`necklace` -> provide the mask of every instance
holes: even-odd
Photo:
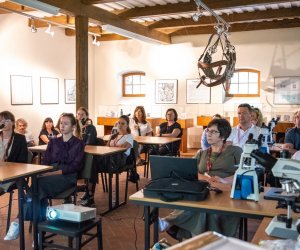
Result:
[[[221,154],[225,147],[225,143],[224,142],[221,148],[214,159],[213,160],[212,153],[212,147],[209,147],[208,149],[208,153],[206,165],[207,170],[208,174],[212,168],[213,164]]]
[[[118,141],[119,141],[125,136],[123,135],[119,138],[118,139],[119,136],[116,137],[113,141],[113,146],[115,146],[116,148]]]

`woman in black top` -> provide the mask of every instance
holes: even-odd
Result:
[[[44,145],[48,144],[49,140],[53,138],[56,138],[59,133],[54,127],[52,118],[48,117],[43,121],[42,130],[40,131],[39,138],[39,145]]]
[[[182,131],[181,126],[178,122],[177,124],[178,115],[175,109],[171,108],[166,111],[166,118],[167,122],[160,124],[156,136],[165,137],[180,138],[182,135]],[[160,145],[158,149],[151,150],[150,154],[169,155],[176,155],[179,149],[180,145],[180,141],[177,141],[172,143],[161,145]]]

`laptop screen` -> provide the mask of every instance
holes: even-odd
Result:
[[[178,175],[181,177],[187,178],[198,179],[198,174],[197,159],[193,158],[183,158],[168,156],[164,156],[150,155],[150,166],[151,178],[152,180],[161,178],[170,177],[171,173],[174,172],[174,174]]]

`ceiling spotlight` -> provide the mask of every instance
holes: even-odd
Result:
[[[97,36],[95,35],[93,36],[93,40],[92,44],[96,46],[100,46],[100,41],[97,41]]]
[[[197,5],[197,12],[192,15],[192,18],[194,22],[198,22],[202,15],[203,15],[202,10],[201,10],[199,5]]]
[[[37,31],[37,29],[34,23],[34,19],[32,17],[31,20],[31,31],[32,33],[36,33]]]
[[[45,31],[45,33],[46,33],[52,36],[53,38],[54,34],[54,31],[51,31],[51,25],[49,22],[48,27]]]

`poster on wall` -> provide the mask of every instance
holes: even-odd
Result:
[[[177,80],[171,79],[166,79],[164,80],[156,80],[155,83],[155,103],[160,104],[173,104],[177,103]]]
[[[40,103],[43,104],[58,104],[59,102],[59,80],[58,78],[42,77],[40,79]]]
[[[33,96],[32,81],[32,77],[30,76],[15,75],[11,75],[10,77],[11,89],[11,105],[32,105],[33,103]]]
[[[74,104],[76,101],[76,80],[74,79],[65,79],[65,103],[68,104]]]
[[[275,77],[274,80],[274,104],[288,104],[286,105],[295,104],[300,104],[300,76],[292,76],[290,77]]]
[[[196,88],[200,81],[199,79],[187,79],[186,82],[186,103],[189,104],[209,103],[210,103],[211,93],[211,88],[204,85],[203,84]]]

